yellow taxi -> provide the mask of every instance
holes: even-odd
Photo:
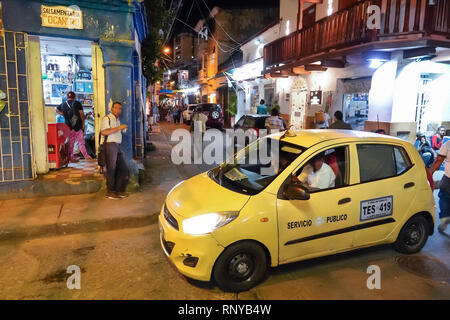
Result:
[[[396,250],[408,254],[420,251],[434,230],[435,205],[424,162],[412,144],[394,137],[350,130],[305,130],[296,132],[276,133],[257,140],[235,154],[234,158],[209,171],[182,182],[173,188],[168,195],[159,216],[161,245],[165,253],[180,272],[190,278],[205,281],[214,280],[222,290],[236,292],[248,290],[262,280],[268,268],[288,263],[386,243],[393,243]]]

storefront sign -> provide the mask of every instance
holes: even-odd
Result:
[[[82,12],[80,8],[76,6],[64,7],[66,6],[49,6],[41,5],[41,12],[42,26],[45,27],[61,28],[70,29],[83,29],[83,16]]]

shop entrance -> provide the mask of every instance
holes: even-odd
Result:
[[[68,165],[70,152],[68,135],[70,131],[66,125],[64,117],[55,112],[58,106],[66,102],[67,92],[75,92],[76,100],[81,103],[85,117],[84,143],[87,153],[91,157],[96,157],[95,124],[96,112],[94,90],[92,43],[89,41],[64,38],[40,37],[42,78],[43,95],[45,106],[45,114],[48,125],[48,149],[50,168],[57,169]],[[85,163],[79,143],[75,141],[74,153],[81,163]]]
[[[364,131],[364,125],[368,118],[368,102],[369,94],[366,92],[356,93],[344,94],[344,113],[345,121],[350,124],[353,130]]]

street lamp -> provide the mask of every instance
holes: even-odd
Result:
[[[169,47],[165,47],[163,50],[163,51],[165,54],[169,54],[170,52],[170,48]]]

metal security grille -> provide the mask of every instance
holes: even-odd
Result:
[[[427,129],[425,125],[422,120],[423,120],[423,116],[427,109],[429,105],[430,93],[430,88],[432,83],[432,79],[427,75],[421,75],[417,99],[416,108],[415,122],[417,123],[417,131],[426,131]]]
[[[31,130],[29,108],[29,98],[27,72],[27,54],[28,42],[27,35],[23,33],[5,31],[0,34],[0,89],[4,94],[1,100],[7,103],[0,112],[0,183],[5,182],[29,180],[33,179],[32,155],[31,144]]]

